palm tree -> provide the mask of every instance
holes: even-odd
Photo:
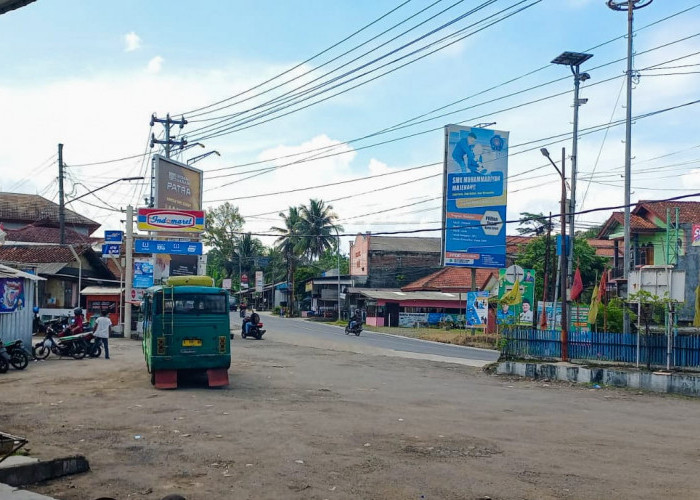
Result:
[[[299,241],[300,249],[312,260],[318,259],[326,251],[336,248],[337,242],[334,231],[342,231],[342,227],[334,222],[338,219],[331,205],[326,205],[324,200],[310,199],[309,204],[300,206],[301,218],[300,239]]]
[[[236,262],[242,272],[249,272],[253,271],[255,260],[256,257],[261,256],[264,250],[264,246],[260,240],[252,237],[251,233],[244,233],[239,239],[237,243]]]
[[[290,297],[290,302],[288,309],[290,313],[294,303],[294,274],[298,258],[301,254],[300,238],[301,220],[298,207],[289,207],[288,215],[281,211],[279,215],[283,220],[283,226],[279,227],[273,227],[270,229],[279,235],[274,245],[283,253],[287,262],[287,283],[291,282]]]

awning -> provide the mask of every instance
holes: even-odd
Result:
[[[88,286],[81,291],[81,295],[121,295],[124,290],[123,288],[109,287],[92,286]]]
[[[11,267],[0,264],[0,278],[19,278],[19,277],[32,280],[33,281],[41,281],[46,279],[33,274],[27,273]]]

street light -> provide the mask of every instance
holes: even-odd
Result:
[[[634,10],[643,8],[651,4],[653,0],[607,0],[607,6],[613,10],[626,12],[628,21],[627,42],[626,98],[626,123],[625,146],[624,191],[624,218],[623,223],[624,235],[623,278],[627,284],[631,261],[630,207],[631,203],[631,147],[632,139],[631,135],[632,119],[632,87],[633,71],[632,67],[633,49],[633,30]],[[630,333],[630,319],[628,310],[624,307],[623,320],[623,333]]]
[[[220,157],[221,156],[219,152],[215,150],[208,152],[194,157],[187,160],[187,164],[190,165],[196,163],[196,162],[201,160],[212,154],[215,154]]]
[[[574,77],[574,107],[573,130],[573,140],[571,160],[571,197],[569,215],[569,232],[572,238],[575,236],[575,219],[574,215],[576,211],[576,188],[578,157],[577,159],[578,145],[578,135],[579,107],[587,102],[587,99],[580,99],[579,96],[580,83],[590,79],[589,73],[580,73],[580,65],[594,56],[592,54],[573,52],[565,52],[560,55],[551,61],[554,64],[569,66]],[[573,274],[573,246],[572,244],[567,256],[568,260],[568,271],[569,279],[571,279]]]
[[[566,239],[566,189],[565,166],[565,148],[562,148],[561,170],[551,158],[547,148],[541,148],[540,151],[550,162],[554,167],[561,178],[561,206],[560,210],[561,222],[561,231],[562,247],[560,263],[560,291],[562,303],[561,320],[561,357],[562,361],[568,361],[568,331],[567,296],[567,279],[565,253],[567,248]]]

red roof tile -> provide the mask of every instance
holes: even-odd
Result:
[[[6,262],[25,263],[59,263],[63,262],[67,263],[75,260],[72,253],[68,247],[63,247],[59,245],[21,245],[14,246],[11,243],[0,246],[0,261]],[[74,249],[80,256],[88,247],[78,247]]]
[[[51,201],[38,195],[18,193],[8,193],[2,192],[0,195],[0,222],[17,222],[29,224],[35,223],[39,221],[49,221],[55,223],[59,223],[58,212],[59,205]],[[99,228],[100,224],[71,210],[66,208],[65,211],[65,221],[67,225],[75,225],[84,226],[88,228],[91,233]]]
[[[521,252],[524,247],[532,241],[534,237],[530,236],[514,235],[506,235],[506,251],[507,255],[517,255]]]
[[[684,201],[650,201],[640,200],[633,211],[634,214],[638,214],[644,216],[646,212],[650,212],[665,223],[667,216],[667,210],[670,210],[671,219],[675,221],[675,208],[679,208],[679,223],[700,223],[700,202]]]
[[[598,239],[588,239],[587,241],[589,245],[593,247],[597,256],[609,258],[613,258],[615,253],[614,247],[614,243],[612,240]],[[623,251],[618,248],[618,256],[623,257]]]
[[[432,291],[455,292],[465,292],[471,290],[471,269],[458,267],[446,267],[438,271],[407,285],[402,287],[402,291]],[[482,289],[488,282],[491,276],[497,275],[497,272],[492,269],[477,269],[476,274],[477,288]]]
[[[48,227],[40,225],[30,225],[19,229],[6,229],[7,234],[6,241],[42,243],[60,243],[60,229],[57,227]],[[69,228],[65,228],[65,240],[66,244],[93,244],[98,239],[88,237]]]

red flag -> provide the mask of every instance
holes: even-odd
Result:
[[[607,283],[607,270],[604,270],[601,279],[598,292],[598,300],[601,301],[605,295],[606,291]]]
[[[575,272],[572,286],[571,291],[571,300],[576,301],[581,294],[583,290],[583,286],[581,274],[578,266]]]

